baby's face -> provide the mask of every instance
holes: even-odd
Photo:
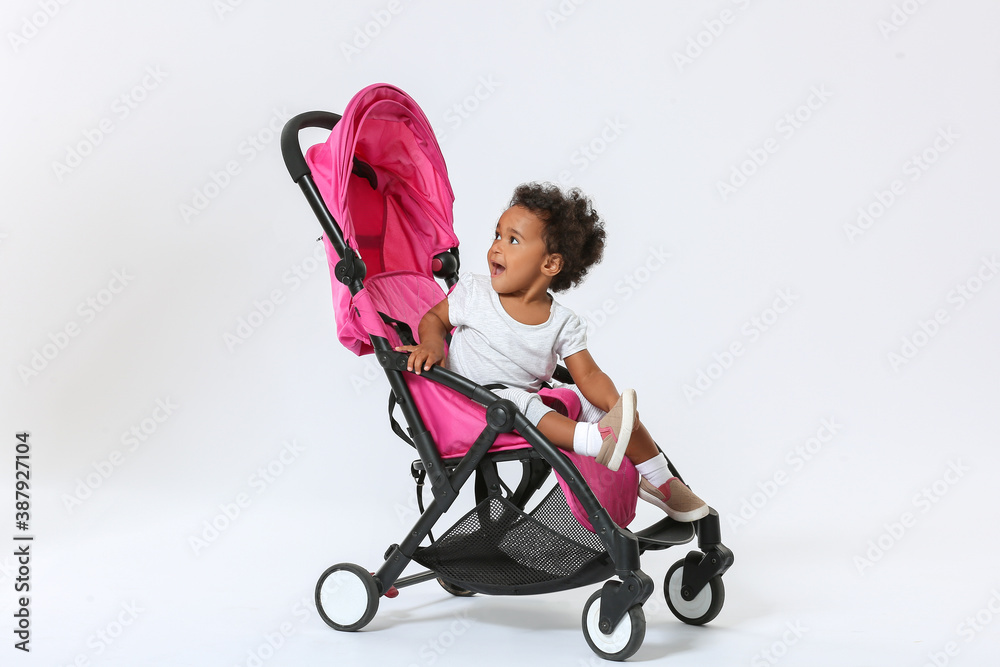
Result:
[[[526,208],[519,206],[512,206],[501,215],[496,227],[494,240],[488,252],[487,257],[490,269],[491,283],[495,291],[501,294],[523,293],[533,286],[551,279],[543,273],[543,268],[550,256],[543,238],[544,222],[536,215]]]

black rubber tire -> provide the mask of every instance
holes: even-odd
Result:
[[[680,593],[680,584],[683,574],[684,560],[678,560],[666,573],[663,586],[664,596],[671,611],[679,620],[691,625],[703,625],[715,619],[723,607],[725,599],[725,589],[721,575],[713,577],[692,601],[685,601]]]
[[[602,591],[598,590],[587,601],[583,610],[582,621],[583,633],[588,644],[597,655],[606,660],[623,661],[635,654],[642,645],[646,629],[646,619],[641,605],[634,605],[610,635],[604,635],[597,626]]]
[[[351,632],[361,629],[373,619],[378,609],[379,595],[373,576],[368,570],[357,565],[348,563],[342,563],[329,567],[320,577],[315,588],[315,603],[320,616],[327,625],[339,631]],[[345,576],[339,576],[333,581],[330,576],[340,573],[350,573]]]
[[[458,597],[471,597],[476,595],[476,593],[465,589],[446,581],[438,576],[437,581],[443,589],[452,595]]]

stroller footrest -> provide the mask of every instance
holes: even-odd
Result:
[[[687,543],[693,540],[696,535],[695,522],[678,522],[666,516],[658,522],[642,530],[635,533],[642,550],[651,550],[664,549],[668,547]]]

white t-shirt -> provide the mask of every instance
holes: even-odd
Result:
[[[586,324],[576,314],[552,299],[548,321],[537,325],[527,325],[516,321],[505,311],[487,275],[463,274],[448,298],[449,320],[456,327],[445,363],[447,368],[480,384],[500,383],[535,393],[550,380],[559,360],[586,349]]]

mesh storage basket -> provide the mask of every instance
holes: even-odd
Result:
[[[552,489],[538,507],[526,514],[502,497],[487,498],[464,516],[432,545],[417,550],[414,559],[447,580],[471,591],[495,594],[527,594],[565,589],[604,580],[614,573],[614,568],[598,537],[582,527],[572,514],[558,485]]]

